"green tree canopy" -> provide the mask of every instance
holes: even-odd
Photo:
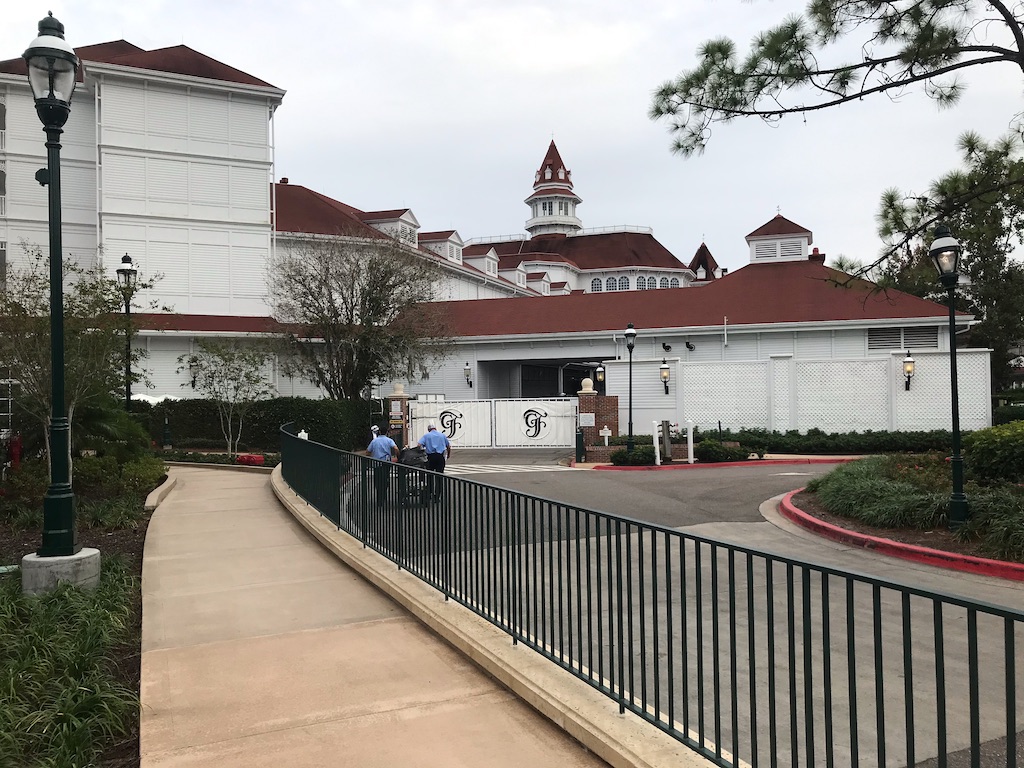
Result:
[[[964,87],[957,74],[966,69],[991,64],[1009,64],[1024,73],[1024,6],[994,0],[810,0],[804,15],[792,15],[776,27],[758,34],[742,59],[734,42],[726,37],[705,41],[697,51],[698,65],[661,86],[655,93],[649,115],[654,119],[667,118],[674,141],[674,150],[686,156],[704,151],[713,124],[751,115],[773,123],[784,116],[831,108],[847,102],[884,93],[892,95],[919,83],[940,106],[955,104]]]
[[[64,285],[63,295],[64,317],[65,392],[68,419],[73,427],[76,410],[82,407],[109,403],[112,394],[124,390],[125,334],[131,331],[125,326],[124,295],[116,280],[108,276],[101,267],[84,268],[71,258],[63,263]],[[47,427],[51,411],[50,289],[48,260],[38,246],[23,242],[21,246],[29,258],[11,267],[0,287],[0,360],[17,383],[16,396],[19,408],[40,423],[49,450]],[[143,351],[132,349],[134,378],[138,379],[138,363]],[[137,290],[152,288],[153,282],[139,282]]]
[[[928,259],[929,230],[936,222],[947,222],[964,249],[960,272],[968,279],[956,292],[962,309],[974,313],[980,322],[971,330],[971,345],[991,347],[992,383],[997,388],[1006,383],[1009,372],[1010,348],[1024,340],[1024,263],[1016,256],[1024,246],[1024,142],[1018,134],[988,144],[974,133],[964,134],[958,142],[964,166],[935,180],[925,194],[913,194],[890,188],[883,193],[878,215],[879,233],[888,246],[886,258],[861,269],[881,272],[881,283],[924,297],[942,300],[935,271]]]

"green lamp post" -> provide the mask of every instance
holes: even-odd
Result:
[[[939,280],[948,293],[950,362],[952,423],[952,450],[951,463],[953,488],[950,500],[949,527],[955,531],[967,522],[969,515],[967,498],[964,492],[964,476],[959,417],[955,312],[955,290],[959,277],[959,262],[962,250],[958,241],[953,238],[948,227],[943,224],[935,229],[935,239],[930,246],[929,255],[939,274]]]
[[[121,265],[116,271],[118,282],[123,296],[126,322],[125,341],[125,405],[126,411],[131,412],[131,300],[136,288],[138,270],[134,266],[130,255],[126,253],[121,260]]]
[[[635,445],[634,441],[633,424],[633,354],[637,333],[631,321],[624,332],[625,341],[628,352],[628,421],[627,452],[632,453]]]
[[[48,188],[49,234],[51,361],[51,411],[49,427],[50,459],[50,483],[43,500],[44,524],[41,548],[37,551],[38,557],[73,556],[80,551],[75,522],[75,503],[70,480],[70,427],[66,412],[65,382],[60,165],[60,136],[67,120],[80,62],[73,49],[64,39],[64,26],[51,14],[38,23],[38,34],[23,55],[28,67],[28,79],[35,102],[36,111],[46,135],[47,167],[36,173],[37,180]]]

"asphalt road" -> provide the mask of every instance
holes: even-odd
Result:
[[[609,512],[671,527],[679,527],[714,522],[763,522],[758,506],[768,498],[802,487],[812,478],[830,472],[836,464],[792,464],[648,471],[582,470],[552,473],[531,472],[482,474],[473,476],[473,480],[599,511]]]

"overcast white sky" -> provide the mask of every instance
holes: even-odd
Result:
[[[586,228],[630,224],[653,227],[656,238],[685,262],[704,240],[721,264],[734,270],[748,261],[744,236],[773,217],[777,211],[814,232],[814,244],[827,254],[869,260],[880,250],[874,220],[881,191],[890,186],[922,192],[932,178],[958,165],[955,138],[968,128],[995,139],[1021,109],[1021,74],[1006,64],[967,74],[968,92],[955,110],[940,111],[918,90],[907,92],[896,104],[884,97],[769,126],[751,118],[716,127],[705,155],[685,160],[672,154],[666,126],[646,117],[652,90],[694,63],[697,46],[708,37],[730,35],[744,51],[754,33],[805,7],[799,0],[559,0],[388,0],[206,0],[82,0],[67,4],[8,3],[0,33],[0,59],[18,57],[35,35],[36,23],[50,9],[65,25],[68,42],[79,46],[123,38],[148,50],[182,43],[288,91],[276,118],[276,174],[365,210],[411,207],[425,230],[456,228],[464,238],[522,233],[534,174],[553,135],[583,203],[577,210]]]

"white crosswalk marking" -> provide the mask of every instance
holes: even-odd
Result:
[[[561,465],[488,465],[466,464],[448,464],[445,469],[445,474],[456,476],[495,473],[547,472],[571,470],[574,468]]]

